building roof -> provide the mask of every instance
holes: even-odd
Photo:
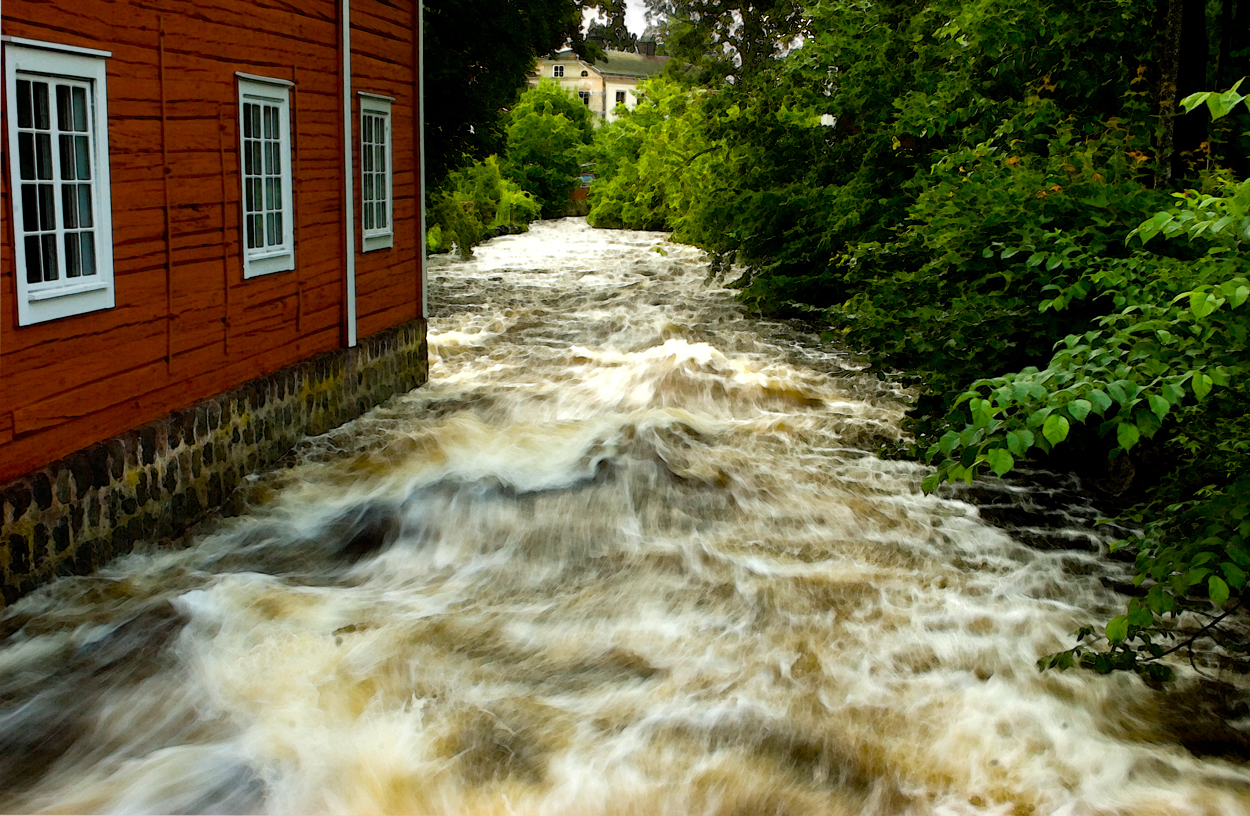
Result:
[[[669,57],[661,56],[646,56],[640,54],[606,50],[604,59],[588,62],[598,73],[641,78],[655,76],[662,72]],[[556,53],[555,58],[560,60],[579,59],[571,49]]]

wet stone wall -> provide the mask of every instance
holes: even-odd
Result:
[[[88,573],[141,542],[159,542],[176,536],[210,512],[223,506],[248,475],[278,460],[304,436],[323,433],[354,418],[396,394],[403,393],[425,382],[428,375],[425,320],[416,320],[363,340],[357,348],[336,350],[257,379],[191,407],[74,454],[0,488],[0,608],[57,576]]]

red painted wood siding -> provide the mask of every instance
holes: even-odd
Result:
[[[344,345],[346,316],[343,206],[341,36],[338,0],[145,0],[141,2],[5,0],[0,28],[6,35],[112,51],[107,64],[116,308],[18,328],[8,165],[4,163],[0,199],[4,222],[0,244],[0,485],[58,458],[305,358]],[[415,0],[352,0],[353,90],[392,95],[395,241],[393,249],[357,254],[358,334],[362,338],[420,315]],[[242,277],[236,79],[238,71],[294,81],[291,99],[296,270],[246,280]],[[354,156],[359,152],[359,105],[352,94]],[[359,202],[359,164],[353,164],[353,182]]]

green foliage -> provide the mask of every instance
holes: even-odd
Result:
[[[580,151],[592,141],[594,128],[592,114],[577,98],[553,81],[545,80],[536,87],[529,89],[507,116],[507,157],[504,167],[505,175],[539,202],[543,217],[556,217],[565,214],[580,168]]]
[[[449,172],[504,149],[504,135],[498,112],[515,102],[537,57],[569,45],[581,55],[594,47],[585,41],[581,31],[583,11],[590,9],[601,11],[612,21],[624,19],[624,0],[528,0],[523,4],[508,0],[434,0],[425,4],[424,17],[423,60],[425,75],[425,105],[424,112],[426,180],[431,187],[440,188]]]
[[[541,209],[536,199],[502,176],[497,157],[490,157],[449,174],[441,189],[431,194],[427,215],[430,226],[427,235],[427,250],[432,253],[449,252],[454,246],[463,258],[472,254],[472,248],[498,232],[523,231],[530,222],[538,218]]]
[[[635,109],[597,130],[593,144],[584,155],[595,171],[597,178],[591,189],[591,210],[587,219],[595,227],[662,230],[675,228],[684,208],[691,199],[708,195],[708,189],[690,189],[690,182],[697,176],[696,165],[714,162],[715,158],[707,155],[708,141],[695,124],[704,117],[699,112],[705,103],[705,93],[666,79],[653,79],[640,84],[638,104]]]
[[[1219,192],[1180,192],[1177,207],[1149,218],[1130,233],[1144,245],[1156,236],[1182,238],[1198,253],[1179,257],[1157,254],[1142,246],[1123,259],[1079,257],[1084,274],[1067,287],[1051,286],[1054,297],[1042,302],[1042,310],[1061,309],[1078,300],[1101,298],[1114,307],[1088,333],[1064,337],[1045,368],[1028,367],[1015,374],[979,380],[956,400],[963,421],[931,446],[927,455],[940,466],[924,481],[926,491],[958,478],[970,481],[982,470],[1004,475],[1019,460],[1049,452],[1080,430],[1083,446],[1125,456],[1146,440],[1160,438],[1178,465],[1139,516],[1146,530],[1136,545],[1137,584],[1148,587],[1144,597],[1131,600],[1127,613],[1106,624],[1106,649],[1095,648],[1092,631],[1081,631],[1077,647],[1042,660],[1043,667],[1085,666],[1101,671],[1133,669],[1156,681],[1169,680],[1171,671],[1157,661],[1201,635],[1215,637],[1233,599],[1240,606],[1250,560],[1250,477],[1244,476],[1250,452],[1250,307],[1250,261],[1244,252],[1250,237],[1241,227],[1250,182],[1222,182]],[[1207,611],[1213,622],[1197,632],[1178,633],[1178,614],[1187,610]],[[1180,640],[1180,646],[1163,648],[1168,640]],[[1225,645],[1245,652],[1246,643]]]

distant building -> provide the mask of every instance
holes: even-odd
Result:
[[[637,104],[636,88],[640,81],[660,74],[669,58],[641,53],[628,53],[616,51],[606,51],[604,59],[591,62],[580,59],[571,49],[540,59],[528,83],[535,87],[541,79],[553,79],[564,88],[576,93],[595,114],[609,122],[616,120],[615,107],[622,104],[632,110]]]

